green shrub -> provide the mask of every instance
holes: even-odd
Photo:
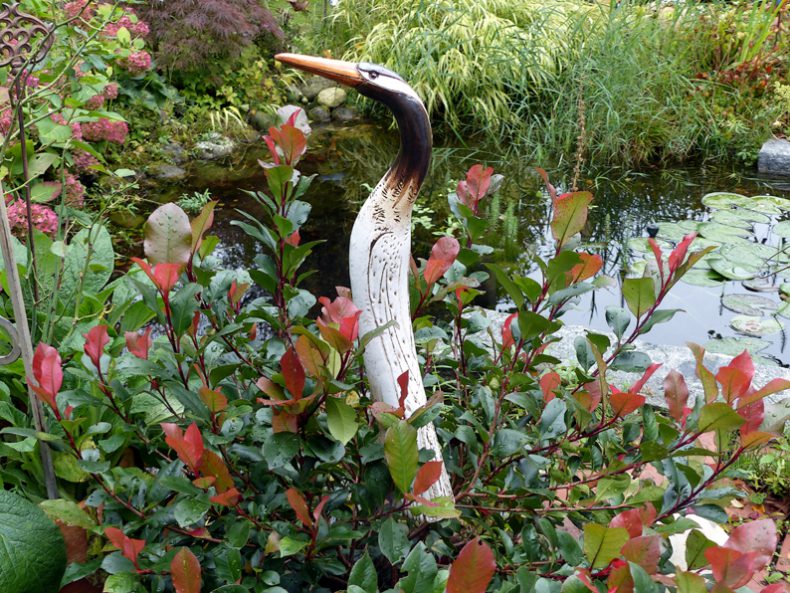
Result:
[[[244,215],[236,224],[260,242],[261,250],[251,270],[223,270],[211,254],[218,240],[210,235],[214,202],[192,220],[174,203],[160,207],[149,217],[145,245],[147,258],[94,297],[104,312],[79,340],[36,347],[34,388],[52,416],[51,435],[39,436],[14,415],[15,429],[2,431],[0,479],[14,485],[29,468],[37,438],[46,438],[53,448],[64,498],[85,502],[84,514],[67,502],[46,504],[49,514],[90,531],[92,560],[82,567],[73,566],[66,581],[94,572],[106,591],[159,591],[235,593],[297,591],[519,593],[598,590],[629,591],[722,591],[741,586],[770,559],[778,537],[770,520],[739,526],[725,546],[715,546],[697,532],[687,554],[692,570],[712,565],[712,576],[678,571],[668,562],[669,535],[693,528],[686,511],[725,522],[724,503],[741,493],[721,482],[740,455],[774,437],[759,431],[763,397],[790,384],[781,380],[759,390],[751,385],[753,368],[747,352],[713,375],[701,364],[702,348],[694,347],[706,395],[692,402],[682,375],[673,371],[665,382],[666,414],[646,405],[641,387],[657,366],[631,346],[634,340],[678,312],[661,308],[668,291],[705,251],[689,252],[694,235],[687,236],[668,254],[655,251],[659,273],[623,281],[625,307],[606,312],[615,339],[591,331],[576,341],[576,360],[560,361],[545,351],[562,325],[562,314],[577,296],[606,284],[600,256],[576,249],[592,195],[581,192],[552,196],[554,248],[532,277],[491,265],[486,268],[517,309],[499,328],[470,304],[488,276],[480,256],[492,250],[479,243],[488,228],[480,207],[497,188],[491,170],[475,165],[450,199],[459,237],[442,237],[426,262],[415,266],[411,291],[415,333],[431,400],[407,418],[403,409],[371,401],[359,356],[373,335],[359,336],[359,313],[343,288],[335,299],[321,298],[321,315],[312,316],[316,297],[300,287],[302,264],[316,243],[302,243],[299,232],[311,210],[302,198],[312,180],[293,169],[306,149],[305,136],[290,122],[270,132],[271,162],[265,165],[269,191],[251,194],[267,217]],[[417,447],[417,429],[433,421],[443,445],[456,499],[426,500],[422,495],[438,477],[440,466]],[[623,392],[608,382],[609,370],[629,370],[642,377]],[[20,382],[8,382],[8,401],[21,402],[25,392]],[[715,448],[703,449],[696,440],[709,431],[716,434]],[[661,485],[639,474],[649,466],[666,478]],[[739,571],[725,571],[727,561],[738,561]]]

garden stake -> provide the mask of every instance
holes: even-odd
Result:
[[[19,10],[19,3],[4,4],[4,9],[0,14],[0,28],[3,32],[0,48],[0,67],[10,66],[10,75],[15,78],[14,91],[11,95],[12,109],[17,112],[22,165],[24,196],[26,205],[28,229],[27,246],[30,254],[33,285],[34,304],[37,299],[33,229],[24,115],[21,105],[26,84],[27,70],[44,58],[52,44],[51,30],[40,20]],[[22,357],[28,386],[29,402],[35,428],[40,432],[46,432],[43,408],[40,400],[33,392],[29,385],[34,380],[33,369],[33,348],[24,299],[12,246],[12,237],[3,190],[0,181],[0,247],[6,272],[7,285],[16,323],[0,317],[0,324],[8,333],[12,343],[12,352],[0,358],[0,364],[7,365]],[[40,440],[39,448],[47,493],[50,498],[58,498],[56,479],[50,450],[47,444]],[[34,51],[35,38],[41,39]]]

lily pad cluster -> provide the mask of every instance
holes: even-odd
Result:
[[[722,294],[720,306],[737,314],[730,320],[730,327],[745,338],[720,338],[713,340],[706,346],[709,351],[735,355],[746,349],[755,355],[770,345],[759,338],[783,332],[785,319],[790,317],[790,282],[790,200],[778,196],[762,195],[750,197],[735,193],[718,192],[705,195],[701,201],[710,211],[707,219],[702,221],[686,220],[660,223],[656,240],[662,248],[670,248],[689,233],[698,233],[692,249],[715,248],[684,276],[682,281],[694,285],[708,287],[729,286],[737,282],[738,291]],[[646,238],[636,238],[629,241],[629,249],[646,254],[651,250]]]

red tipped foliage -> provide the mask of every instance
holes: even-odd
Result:
[[[193,473],[197,473],[203,460],[204,448],[202,436],[196,424],[192,423],[184,434],[178,425],[170,423],[162,423],[161,426],[166,436],[165,441],[176,452],[178,456]]]
[[[488,585],[496,572],[496,564],[493,553],[489,546],[479,538],[475,538],[466,544],[451,566],[446,589],[447,593],[485,593]]]
[[[84,335],[85,338],[84,351],[96,368],[100,370],[100,360],[105,346],[109,343],[108,330],[108,326],[104,325],[99,325],[94,327]]]
[[[202,581],[201,574],[201,567],[199,562],[195,555],[186,547],[182,547],[176,554],[173,559],[170,566],[171,576],[176,593],[200,593]]]
[[[55,399],[62,386],[63,376],[61,358],[57,350],[53,347],[44,343],[39,343],[34,354],[33,363],[33,373],[37,386],[31,383],[30,386],[36,394],[54,410],[58,410]]]
[[[437,241],[432,248],[430,257],[425,267],[424,276],[425,282],[430,286],[442,277],[452,265],[457,257],[460,250],[460,244],[454,237],[448,236],[444,236]]]
[[[470,208],[477,215],[480,200],[486,196],[490,190],[492,177],[494,171],[492,167],[485,168],[480,164],[475,164],[467,171],[466,180],[459,181],[457,188],[457,194],[460,202]]]
[[[133,332],[126,332],[124,333],[127,348],[132,355],[147,361],[150,348],[152,344],[151,333],[153,328],[149,326],[140,334]]]
[[[144,548],[146,544],[145,540],[136,539],[130,538],[123,533],[120,529],[113,527],[109,527],[105,529],[105,535],[113,545],[120,550],[123,556],[129,560],[137,567],[137,558]]]

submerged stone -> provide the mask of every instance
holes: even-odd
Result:
[[[345,102],[347,95],[346,91],[337,87],[325,89],[318,93],[316,101],[321,105],[328,108],[334,108],[339,106]]]
[[[204,160],[216,160],[230,156],[235,147],[234,141],[216,132],[205,135],[203,140],[195,144],[195,153],[198,158]]]
[[[333,110],[332,114],[332,118],[336,121],[346,123],[355,120],[358,116],[357,112],[353,109],[348,107],[341,106]]]
[[[758,159],[758,170],[762,173],[769,173],[790,176],[790,141],[782,139],[772,139],[765,142],[760,151]]]
[[[325,123],[330,121],[331,117],[329,111],[325,108],[320,106],[316,106],[309,110],[308,114],[311,121],[318,123]]]

